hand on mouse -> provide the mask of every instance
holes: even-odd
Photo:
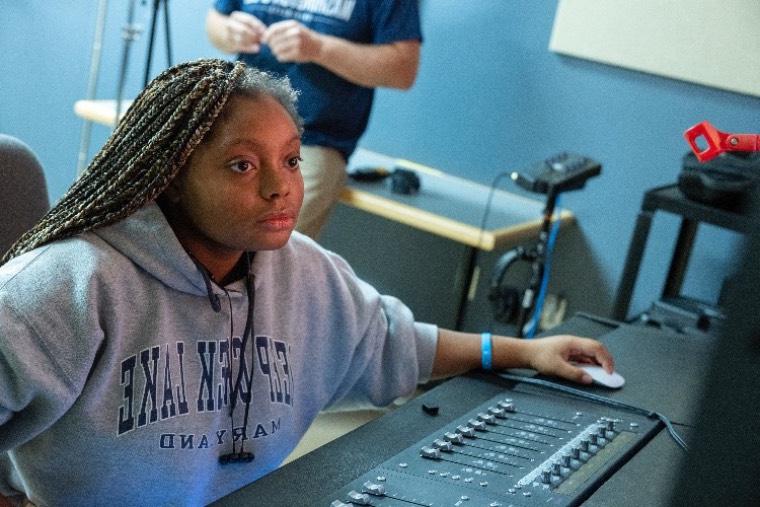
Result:
[[[572,363],[583,363],[600,365],[611,374],[614,368],[614,362],[607,348],[601,343],[595,340],[568,335],[561,335],[529,340],[485,333],[479,334],[455,331],[439,328],[439,333],[432,374],[432,378],[442,378],[463,373],[478,367],[498,370],[510,368],[532,368],[543,374],[560,377],[580,383],[589,384],[593,381],[590,375]],[[491,346],[484,349],[484,343]],[[483,354],[488,349],[488,355]]]
[[[599,364],[610,374],[614,369],[614,361],[609,351],[602,343],[595,340],[568,335],[559,335],[549,337],[530,340],[526,343],[530,350],[529,361],[530,366],[542,374],[556,376],[584,384],[592,384],[592,378],[587,372],[571,363],[578,363]]]

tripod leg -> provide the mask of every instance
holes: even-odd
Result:
[[[547,200],[541,230],[539,234],[539,240],[533,253],[532,273],[529,285],[523,295],[523,299],[517,321],[518,337],[525,336],[525,325],[532,316],[536,324],[528,330],[527,337],[532,338],[538,326],[541,309],[536,303],[543,300],[542,288],[545,274],[545,267],[553,214],[559,194],[555,191],[554,187],[550,187],[547,193]]]
[[[536,255],[533,260],[531,277],[528,288],[524,291],[516,323],[517,329],[516,337],[525,337],[525,332],[524,327],[534,311],[537,297],[539,292],[544,270],[544,260],[540,255]],[[532,339],[532,335],[527,337]]]
[[[173,61],[172,52],[171,41],[169,15],[168,4],[168,0],[162,0],[164,8],[164,20],[166,41],[167,61],[167,66],[171,66]]]
[[[159,6],[159,0],[155,0],[153,4],[153,8],[151,16],[151,25],[149,33],[149,37],[145,69],[143,86],[147,87],[149,80],[153,49],[155,37],[155,32],[157,17],[157,13]]]
[[[126,80],[127,69],[131,44],[137,37],[139,30],[134,23],[134,16],[135,0],[131,0],[128,9],[128,18],[127,23],[122,33],[124,41],[123,47],[122,58],[119,73],[116,97],[116,108],[114,122],[114,126],[118,125],[121,112],[121,104],[123,97],[123,92]]]

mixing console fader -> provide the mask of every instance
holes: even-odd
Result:
[[[407,448],[324,499],[323,505],[337,507],[362,505],[404,507],[482,507],[559,506],[578,505],[633,454],[660,430],[659,422],[640,415],[586,401],[537,390],[515,388],[491,399]]]

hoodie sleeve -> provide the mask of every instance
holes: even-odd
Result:
[[[322,367],[331,371],[327,374],[334,390],[328,404],[353,407],[371,405],[384,406],[398,398],[412,394],[418,384],[430,380],[437,343],[438,330],[435,325],[416,322],[410,309],[394,297],[379,294],[373,287],[358,278],[343,258],[328,252],[327,294],[319,297],[330,303],[322,310],[329,315],[330,326],[323,340],[330,342]]]
[[[0,276],[0,452],[17,447],[32,439],[58,421],[73,405],[82,391],[103,338],[96,312],[92,312],[94,297],[91,287],[93,278],[88,270],[81,278],[74,275],[71,266],[79,267],[88,265],[85,261],[72,262],[51,244],[18,257],[3,266]],[[80,258],[84,257],[79,249],[75,254]]]
[[[71,381],[69,375],[59,367],[54,351],[47,347],[46,341],[39,336],[30,324],[18,315],[7,305],[0,305],[0,451],[12,449],[24,443],[43,431],[61,417],[75,400],[78,389]]]

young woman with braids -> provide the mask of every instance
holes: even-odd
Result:
[[[201,60],[172,67],[160,75],[142,92],[89,168],[54,208],[9,250],[0,269],[0,494],[39,505],[108,503],[116,505],[148,504],[201,505],[222,497],[273,470],[291,452],[320,410],[335,403],[362,402],[385,405],[430,378],[455,375],[491,362],[494,368],[526,367],[581,382],[591,382],[570,360],[596,361],[610,370],[613,361],[603,345],[591,340],[566,336],[527,341],[454,332],[415,322],[410,311],[397,299],[381,295],[357,278],[343,260],[293,230],[304,193],[299,169],[300,123],[295,108],[295,94],[286,82],[244,66],[216,60]]]

